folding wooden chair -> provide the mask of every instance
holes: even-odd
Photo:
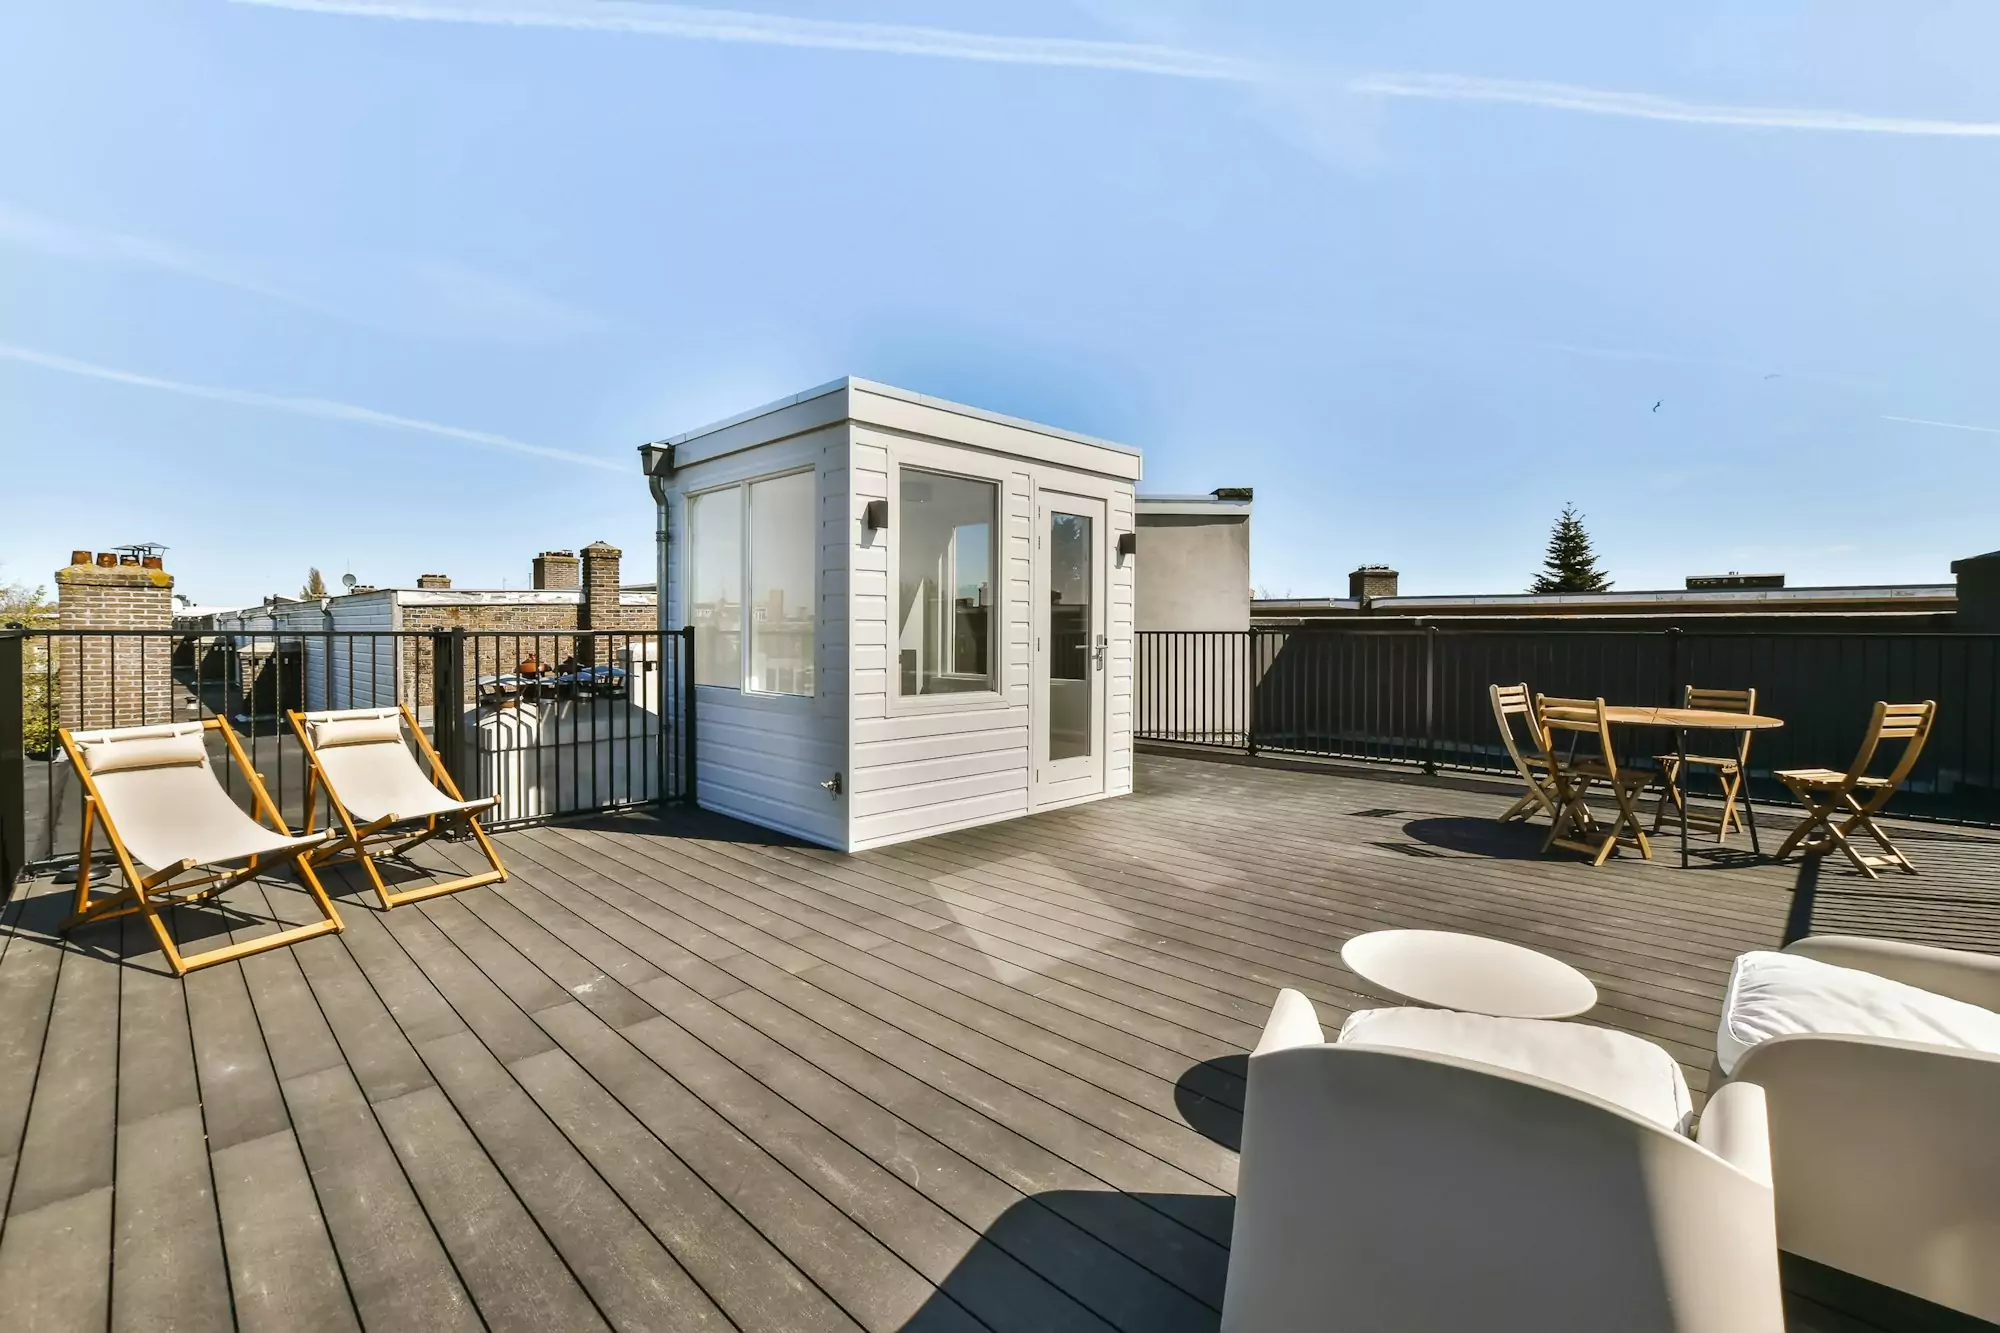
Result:
[[[1796,849],[1807,855],[1823,855],[1837,848],[1867,876],[1879,879],[1875,869],[1893,867],[1914,875],[1916,869],[1877,825],[1873,816],[1883,808],[1910,773],[1922,751],[1936,716],[1935,701],[1912,704],[1876,703],[1859,755],[1845,773],[1827,769],[1780,770],[1776,774],[1808,812],[1776,853],[1780,861]],[[1903,750],[1887,777],[1868,776],[1883,742],[1902,742]],[[1881,847],[1883,855],[1858,852],[1847,839],[1857,829],[1865,832]]]
[[[1512,685],[1491,684],[1489,694],[1504,746],[1526,788],[1522,796],[1499,817],[1499,822],[1530,819],[1540,809],[1555,818],[1558,809],[1550,769],[1547,741],[1536,720],[1528,686],[1524,683]],[[1521,718],[1526,729],[1529,749],[1525,754],[1514,728],[1514,718]]]
[[[432,745],[408,709],[393,707],[287,714],[310,763],[306,795],[308,829],[316,814],[318,794],[324,790],[335,818],[346,832],[313,856],[316,865],[361,864],[385,910],[400,904],[506,880],[507,872],[476,816],[497,803],[497,798],[464,800]],[[376,864],[376,856],[400,857],[431,838],[458,831],[470,832],[490,865],[487,871],[396,893],[389,889]],[[404,725],[430,767],[427,775],[405,740]]]
[[[1651,858],[1650,844],[1637,812],[1635,801],[1653,782],[1653,773],[1621,769],[1617,764],[1603,699],[1558,699],[1537,696],[1536,719],[1549,747],[1545,751],[1559,808],[1543,849],[1559,846],[1591,855],[1593,866],[1600,866],[1621,843],[1635,845],[1646,860]],[[1599,821],[1585,799],[1593,784],[1606,787],[1616,803],[1617,814],[1608,825]],[[1555,750],[1558,733],[1568,736],[1580,746],[1585,737],[1594,738],[1596,753],[1559,759]]]
[[[1717,843],[1724,842],[1731,831],[1743,829],[1743,818],[1738,808],[1753,734],[1747,729],[1741,732],[1736,755],[1685,755],[1687,767],[1715,769],[1724,801],[1717,829]],[[1753,715],[1756,710],[1756,690],[1707,689],[1689,685],[1684,688],[1684,708]],[[1664,782],[1652,823],[1653,832],[1659,832],[1669,803],[1674,807],[1679,821],[1688,818],[1686,795],[1680,765],[1682,756],[1675,752],[1654,756]]]
[[[338,914],[311,868],[309,853],[326,841],[326,833],[292,836],[228,723],[218,717],[207,721],[58,733],[84,793],[76,910],[59,928],[65,933],[82,925],[137,913],[146,918],[175,974],[238,959],[344,928]],[[318,905],[323,920],[195,954],[183,955],[161,917],[159,907],[206,900],[256,876],[272,862],[287,862]],[[254,802],[258,818],[246,814],[222,787],[210,764],[203,733],[219,730]],[[90,890],[94,839],[100,823],[123,875],[123,890],[93,901]],[[191,871],[240,861],[245,864],[190,879],[181,878]]]

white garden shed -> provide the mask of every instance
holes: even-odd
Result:
[[[695,626],[697,799],[702,806],[843,850],[858,850],[1131,791],[1134,497],[1141,459],[1135,449],[853,378],[845,378],[644,448],[660,514],[661,629]]]

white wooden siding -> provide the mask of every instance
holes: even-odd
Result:
[[[829,520],[846,512],[848,468],[846,426],[838,424],[680,469],[669,495],[669,529],[675,538],[667,601],[669,627],[685,624],[689,546],[686,540],[686,495],[811,465],[815,470],[820,532],[817,602],[815,698],[772,696],[713,686],[696,688],[697,797],[701,806],[835,847],[846,847],[846,796],[833,797],[821,785],[846,767],[846,690],[850,669],[844,630],[848,597],[846,525]]]
[[[1106,537],[1111,562],[1107,616],[1108,657],[1107,704],[1111,732],[1107,750],[1106,795],[1127,795],[1133,790],[1133,746],[1136,603],[1136,557],[1119,557],[1116,551],[1118,534],[1135,531],[1135,500],[1132,488],[1121,488],[1109,502],[1110,531]]]

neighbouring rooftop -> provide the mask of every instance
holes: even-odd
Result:
[[[174,979],[131,921],[59,937],[66,886],[24,884],[0,921],[0,1328],[452,1329],[1175,1330],[1216,1326],[1230,1230],[1244,1061],[1279,986],[1303,989],[1331,1020],[1379,1000],[1337,960],[1343,939],[1374,927],[1431,925],[1514,940],[1573,962],[1600,988],[1590,1020],[1646,1036],[1675,1054],[1700,1097],[1731,959],[1807,931],[1847,931],[1990,949],[2000,940],[2000,837],[1925,824],[1901,830],[1922,878],[1872,884],[1833,862],[1813,871],[1710,851],[1691,869],[1622,857],[1608,872],[1538,856],[1541,830],[1492,822],[1505,797],[1438,782],[1236,765],[1143,755],[1135,795],[845,857],[710,815],[670,810],[500,835],[510,881],[382,914],[339,882],[348,932]],[[179,930],[253,936],[302,908],[285,889],[235,889],[220,912],[180,909]],[[1793,1329],[1849,1333],[1874,1327],[1794,1298]],[[462,852],[444,847],[430,866],[449,873]]]

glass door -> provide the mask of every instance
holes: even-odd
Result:
[[[1034,664],[1035,740],[1034,804],[1043,805],[1103,792],[1107,648],[1104,593],[1106,506],[1101,499],[1044,491],[1038,494],[1035,586],[1037,591]]]

